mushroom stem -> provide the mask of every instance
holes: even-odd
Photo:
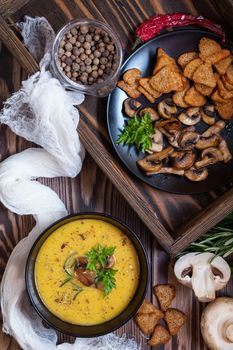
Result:
[[[215,290],[214,279],[210,277],[210,272],[208,264],[204,266],[199,266],[195,269],[193,270],[192,283],[192,287],[196,296],[200,302],[209,302],[215,299]]]

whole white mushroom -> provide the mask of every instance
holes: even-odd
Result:
[[[233,298],[221,297],[207,305],[202,314],[201,321],[201,330],[203,338],[206,344],[210,350],[233,350]]]
[[[199,301],[204,302],[209,302],[215,299],[216,291],[217,291],[225,287],[231,276],[231,271],[230,267],[226,261],[222,257],[216,256],[211,253],[188,253],[177,260],[174,267],[174,271],[175,275],[179,282],[188,287],[192,288]]]

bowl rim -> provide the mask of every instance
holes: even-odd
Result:
[[[84,338],[101,336],[112,332],[121,327],[133,317],[141,306],[147,291],[149,276],[149,265],[147,253],[142,243],[137,235],[129,226],[113,216],[112,215],[98,212],[85,212],[87,211],[68,215],[56,221],[45,229],[37,238],[33,244],[28,255],[25,268],[25,279],[27,295],[33,307],[39,316],[50,326],[54,329],[70,336]],[[36,286],[34,270],[35,266],[36,258],[41,247],[46,240],[55,230],[69,222],[76,220],[87,219],[89,218],[106,221],[119,228],[122,229],[123,233],[128,237],[133,244],[139,260],[140,272],[138,285],[134,295],[123,311],[112,319],[100,324],[87,326],[73,324],[62,320],[53,314],[45,305],[40,297]],[[140,293],[135,304],[134,299],[138,292],[138,289]],[[76,330],[62,329],[66,326]],[[140,281],[143,277],[143,286],[140,285]],[[131,305],[132,310],[127,313],[127,312]],[[47,318],[49,315],[53,321]],[[52,322],[56,320],[56,325]],[[85,334],[81,333],[85,329]],[[37,250],[34,258],[35,249]],[[107,328],[106,326],[110,324]],[[39,303],[40,309],[38,306]]]

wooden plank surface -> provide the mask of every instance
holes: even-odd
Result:
[[[151,279],[148,291],[148,298],[152,299],[151,285],[164,282],[168,280],[176,285],[178,296],[174,304],[188,314],[188,323],[182,330],[177,338],[164,347],[155,348],[161,350],[206,350],[200,335],[199,321],[203,305],[197,303],[191,291],[177,284],[172,273],[168,256],[158,244],[147,228],[121,195],[97,166],[91,157],[87,155],[80,175],[74,179],[61,178],[48,180],[42,179],[43,183],[52,187],[64,201],[71,213],[82,211],[97,211],[110,213],[128,224],[140,237],[146,248],[150,263]],[[22,19],[22,15],[45,15],[50,21],[56,30],[69,19],[76,17],[83,17],[96,18],[106,21],[118,31],[126,52],[130,51],[134,40],[133,31],[137,25],[152,14],[180,11],[205,14],[218,21],[223,21],[210,1],[173,0],[169,1],[156,0],[148,1],[130,0],[132,1],[106,0],[96,1],[78,0],[43,0],[39,2],[33,0],[18,12],[14,19]],[[139,184],[136,179],[133,184],[149,197],[153,199],[154,211],[169,232],[177,239],[176,231],[195,214],[199,213],[210,203],[229,189],[228,187],[216,192],[205,195],[187,196],[170,195]],[[19,240],[27,234],[33,226],[33,221],[31,217],[20,217],[8,211],[0,204],[0,276],[2,275],[10,253]],[[5,99],[11,92],[19,89],[21,80],[24,74],[20,66],[3,45],[0,56],[0,101]],[[105,101],[88,97],[81,108],[82,116],[84,124],[96,131],[97,139],[105,143],[107,151],[112,152],[107,136],[105,124]],[[1,160],[32,145],[23,139],[16,137],[6,126],[0,126],[0,154]],[[126,333],[134,338],[141,344],[143,349],[148,350],[147,341],[140,333],[132,321],[130,321],[116,333],[121,334]],[[19,350],[20,348],[12,338],[4,335],[0,332],[0,350]],[[233,292],[232,282],[224,292],[231,296]],[[58,339],[61,341],[73,339],[60,334]],[[100,126],[98,134],[96,126]]]

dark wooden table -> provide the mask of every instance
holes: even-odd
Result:
[[[201,313],[204,306],[196,301],[191,291],[181,286],[175,281],[169,261],[169,257],[157,243],[149,231],[121,195],[87,154],[80,174],[74,179],[65,178],[47,179],[39,179],[43,183],[52,187],[60,196],[71,213],[82,211],[96,211],[109,213],[127,223],[140,237],[146,248],[150,263],[151,280],[148,289],[147,297],[155,302],[152,292],[152,285],[169,281],[176,286],[177,297],[173,305],[184,311],[188,317],[187,323],[182,329],[177,337],[172,339],[169,345],[157,347],[157,349],[176,350],[206,350],[201,337],[199,324]],[[56,31],[61,24],[75,17],[88,17],[106,21],[115,28],[121,38],[126,53],[130,52],[134,41],[133,31],[137,25],[153,14],[182,11],[205,15],[224,25],[226,29],[230,30],[230,23],[224,23],[224,19],[230,18],[227,11],[225,18],[221,14],[231,1],[222,1],[219,9],[218,1],[163,0],[96,0],[92,1],[84,0],[31,0],[30,3],[17,12],[17,18],[27,15],[34,15],[36,10],[36,15],[42,15],[48,18]],[[0,204],[0,279],[2,275],[10,253],[19,240],[26,236],[34,224],[32,217],[28,216],[20,217],[9,211]],[[19,64],[11,55],[5,47],[0,43],[0,102],[4,101],[12,92],[19,89],[21,80],[26,76]],[[15,136],[6,126],[0,126],[0,156],[2,160],[13,154],[31,146],[31,144],[23,139]],[[141,344],[143,349],[148,350],[147,341],[141,334],[132,320],[115,333],[120,334],[125,333]],[[93,123],[98,123],[99,111],[103,111],[104,106],[99,107],[99,102],[95,99],[87,97],[82,107],[88,113]],[[15,350],[20,348],[12,338],[0,332],[0,350]],[[232,281],[222,295],[232,295],[233,287]],[[59,341],[68,340],[72,342],[72,338],[59,334]],[[6,1],[0,1],[0,6]]]

